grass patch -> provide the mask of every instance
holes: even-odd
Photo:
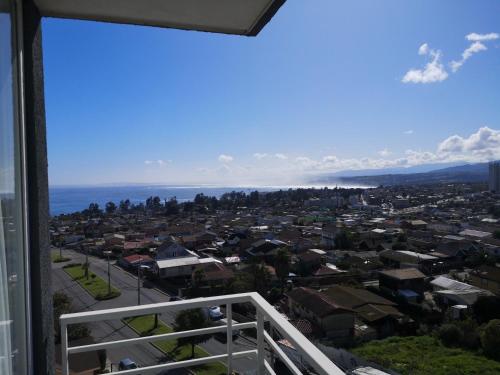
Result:
[[[70,261],[71,259],[72,258],[61,256],[58,254],[54,254],[54,252],[51,256],[52,262],[56,263],[60,263]]]
[[[404,375],[425,375],[429,374],[438,375],[463,375],[476,374],[487,375],[500,374],[500,363],[489,359],[481,355],[461,349],[444,347],[436,338],[428,336],[414,336],[412,337],[393,337],[378,341],[373,341],[353,350],[355,354],[365,359],[394,370]]]
[[[118,289],[112,286],[111,289],[111,294],[108,294],[108,283],[94,273],[89,270],[89,277],[87,281],[84,270],[80,264],[69,264],[63,268],[66,273],[76,281],[85,289],[97,300],[105,300],[114,298],[118,297],[121,293]]]
[[[130,318],[123,319],[123,321],[141,336],[145,336],[169,333],[173,332],[173,329],[160,320],[157,328],[153,330],[154,324],[154,315],[146,315]],[[150,344],[156,347],[166,355],[176,361],[179,361],[191,359],[191,346],[189,345],[178,346],[177,340],[167,340],[163,341],[158,341]],[[228,373],[225,365],[220,362],[215,362],[199,366],[193,367],[190,368],[198,375],[220,375]],[[209,354],[199,346],[195,346],[195,358],[207,357]]]

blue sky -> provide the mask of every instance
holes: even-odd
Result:
[[[377,168],[457,161],[482,161],[500,157],[500,5],[499,1],[429,0],[412,1],[390,0],[313,1],[289,0],[257,38],[88,22],[45,19],[43,30],[50,183],[54,185],[144,182],[175,184],[301,184],[308,175],[346,169]]]

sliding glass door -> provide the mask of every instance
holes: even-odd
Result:
[[[26,267],[25,228],[23,217],[22,178],[22,152],[18,111],[16,64],[17,60],[13,11],[13,2],[9,0],[0,0],[0,375],[21,375],[26,374],[29,361],[28,350],[27,307],[26,288],[27,283],[25,271]]]

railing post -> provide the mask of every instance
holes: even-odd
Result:
[[[265,375],[265,359],[264,338],[264,316],[260,309],[261,308],[257,308],[257,375]]]
[[[226,306],[227,331],[227,356],[228,354],[227,361],[227,371],[228,375],[232,375],[232,362],[233,344],[233,340],[232,317],[232,304],[228,303]]]
[[[61,326],[61,348],[62,352],[61,361],[61,367],[62,375],[69,375],[68,353],[68,343],[67,324],[62,321],[60,322]]]

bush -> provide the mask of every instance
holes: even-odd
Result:
[[[111,293],[98,293],[95,297],[96,300],[107,300],[115,298],[121,295],[121,292],[115,289],[113,289],[112,288]]]
[[[491,358],[496,360],[500,360],[500,319],[496,319],[490,321],[484,328],[481,333],[481,342],[485,355]]]
[[[459,346],[463,338],[463,334],[461,330],[456,325],[452,324],[445,324],[440,327],[438,332],[438,336],[441,341],[444,345],[448,347]]]
[[[70,268],[78,266],[79,266],[83,265],[81,263],[77,263],[71,262],[73,263],[69,263],[63,266],[63,268]]]
[[[462,333],[462,339],[460,343],[461,347],[466,349],[473,350],[480,348],[480,338],[478,326],[476,322],[472,319],[469,318],[465,320],[457,323],[457,324]]]
[[[476,318],[479,323],[486,323],[493,319],[500,319],[500,298],[495,296],[480,296],[477,300],[472,306],[474,314]]]

